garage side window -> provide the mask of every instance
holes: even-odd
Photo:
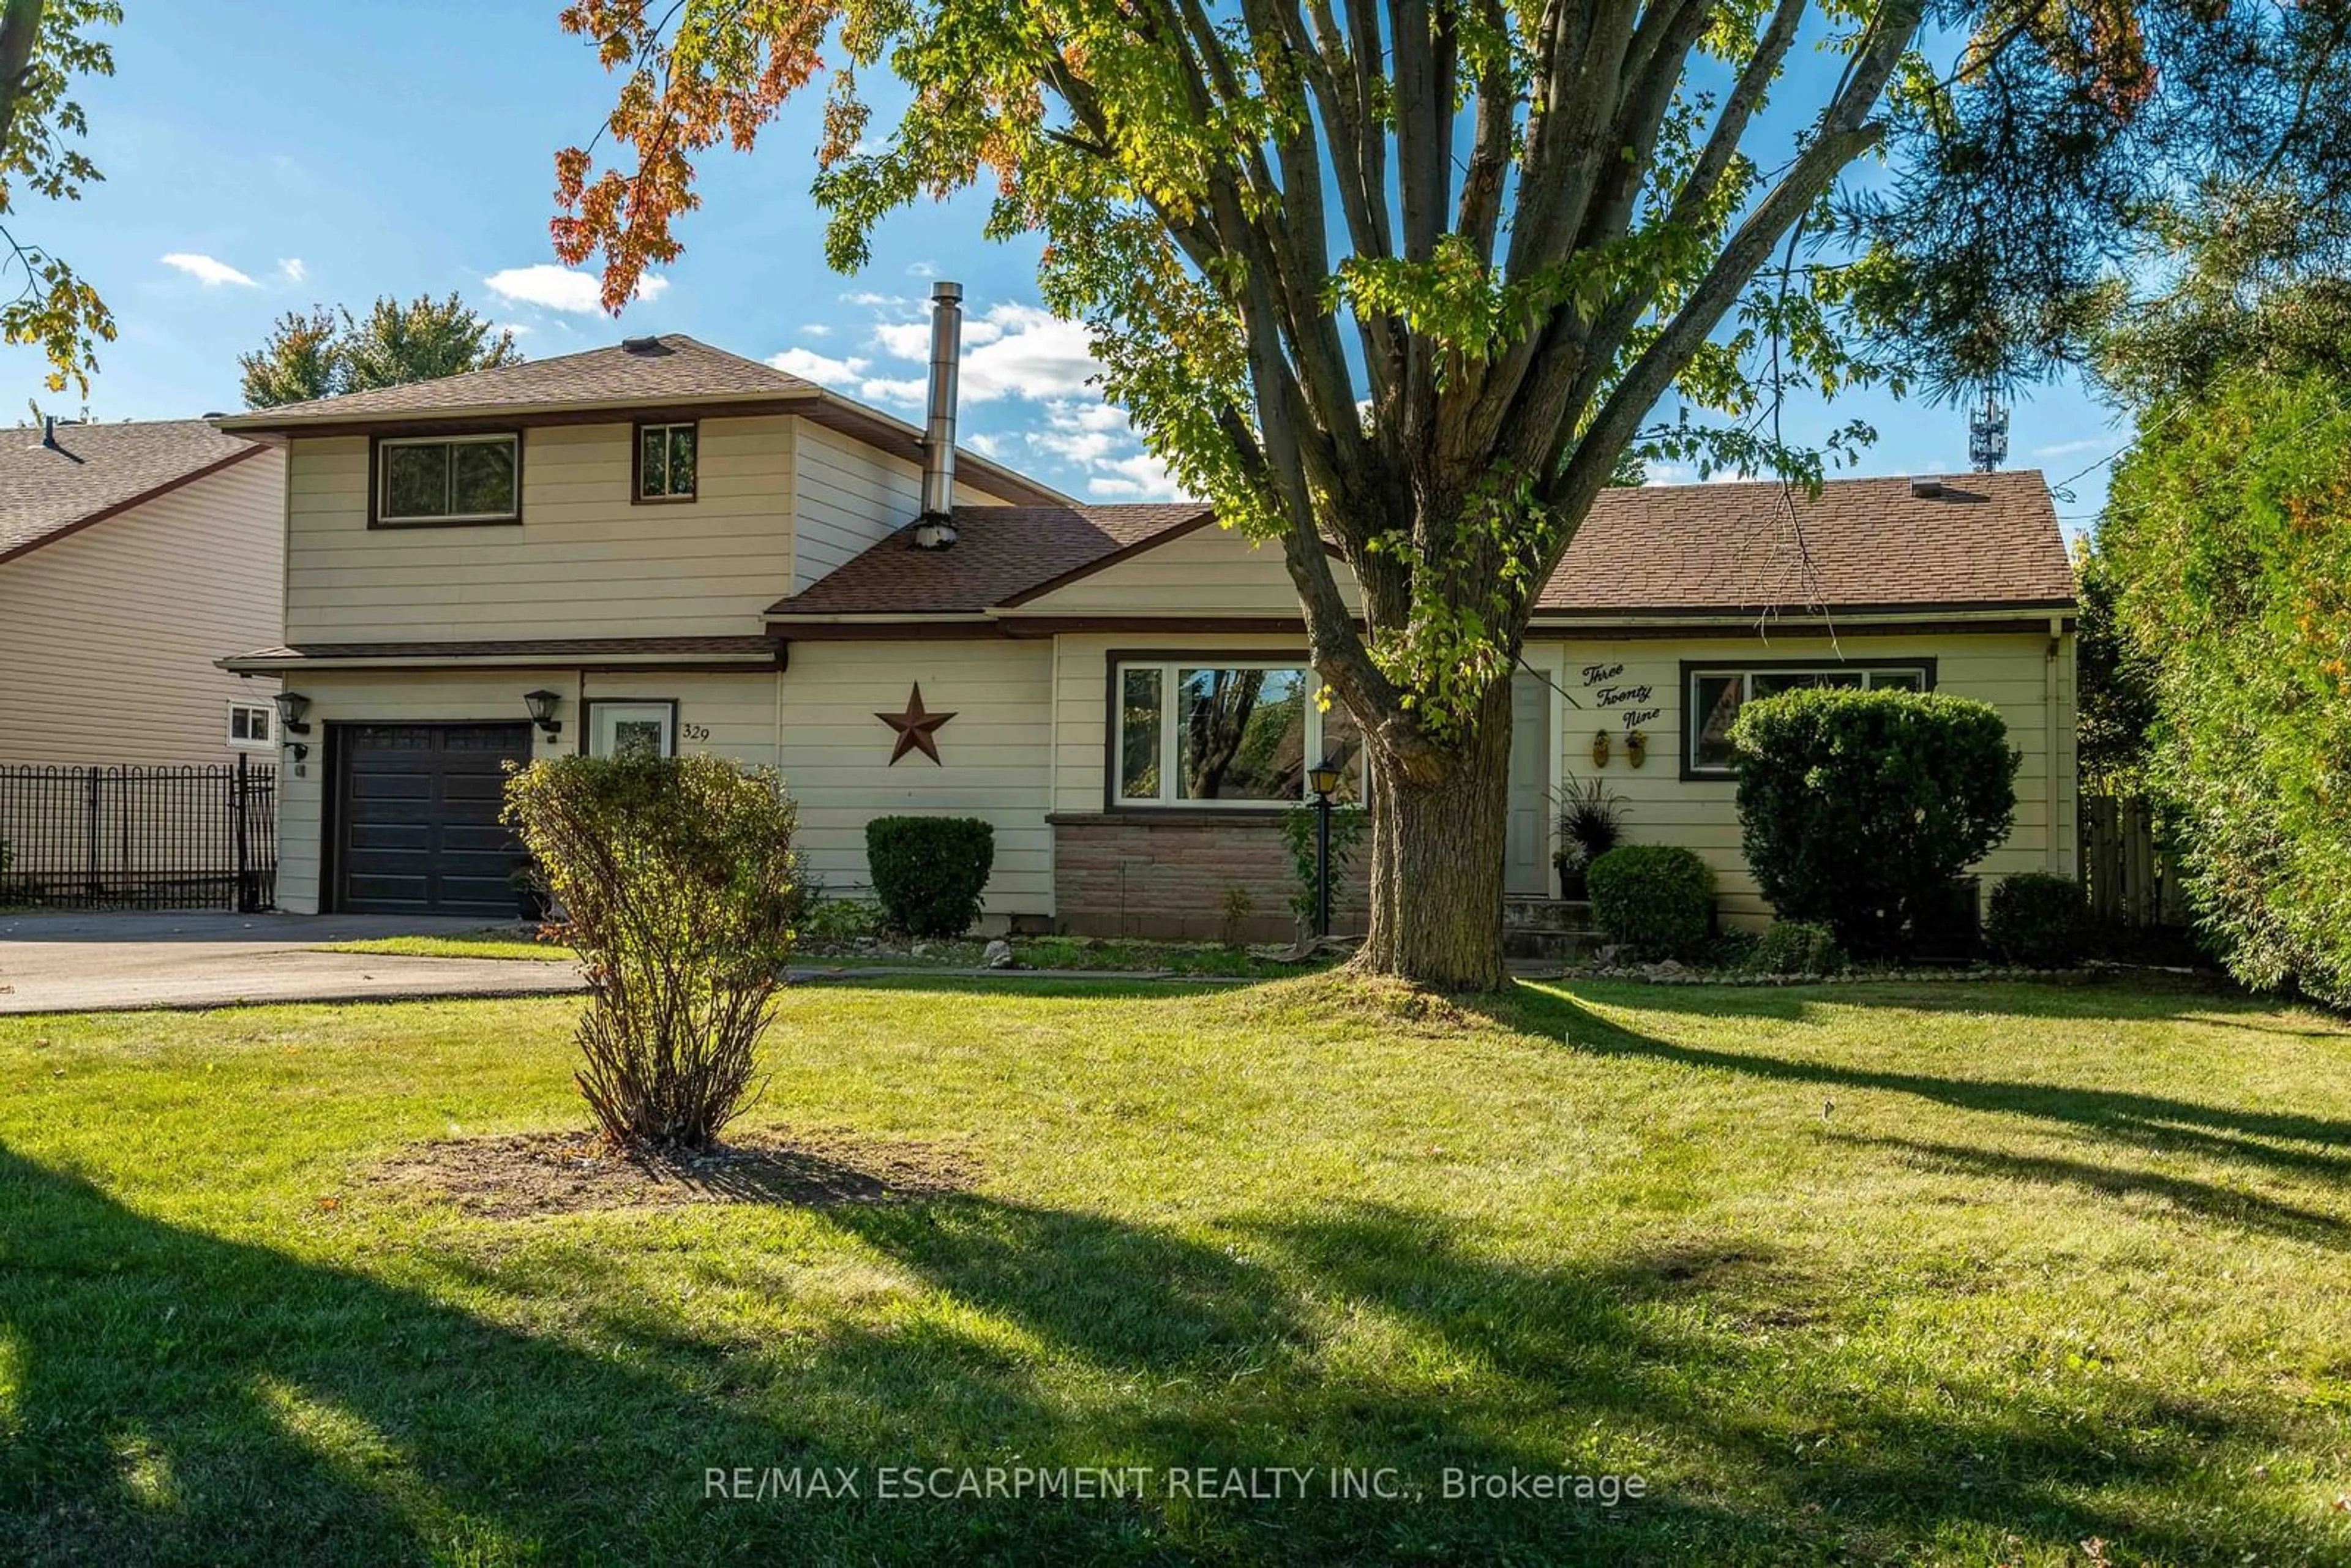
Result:
[[[607,758],[639,757],[666,758],[674,755],[675,706],[668,701],[596,701],[590,703],[589,738],[590,755]]]
[[[272,747],[274,729],[274,709],[269,704],[231,703],[226,743],[233,748],[243,750],[268,750]]]
[[[481,524],[519,521],[520,436],[512,432],[432,437],[384,437],[375,444],[374,520],[377,526]]]

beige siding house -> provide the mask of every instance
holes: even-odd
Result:
[[[0,433],[0,764],[203,764],[230,760],[243,748],[270,760],[269,685],[225,673],[214,664],[224,648],[274,641],[280,635],[286,466],[279,448],[221,434],[202,421],[68,424]]]
[[[286,442],[288,502],[285,637],[223,660],[228,670],[278,676],[307,708],[281,790],[279,904],[291,909],[504,912],[515,849],[495,819],[504,765],[574,750],[704,752],[779,768],[799,804],[805,846],[831,891],[864,886],[863,825],[887,811],[978,815],[996,829],[988,922],[1105,933],[1213,935],[1231,888],[1248,888],[1268,934],[1288,925],[1280,814],[1302,799],[1308,762],[1361,753],[1344,708],[1318,709],[1296,604],[1276,552],[1253,549],[1198,506],[1085,507],[951,444],[951,402],[940,439],[763,365],[674,337],[223,420],[224,430]],[[1834,482],[1813,502],[1760,485],[1611,492],[1544,597],[1517,683],[1510,887],[1531,897],[1552,891],[1552,795],[1595,771],[1627,801],[1633,839],[1690,844],[1717,866],[1730,919],[1767,915],[1744,869],[1719,736],[1741,700],[1794,680],[1896,684],[1978,695],[2000,706],[2024,761],[2016,831],[1980,870],[2073,869],[2073,590],[2063,542],[2040,476],[2009,472],[1933,486],[1899,479]],[[916,709],[931,716],[937,759],[895,743]]]

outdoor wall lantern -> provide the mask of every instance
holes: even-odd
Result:
[[[1635,768],[1641,768],[1646,758],[1647,738],[1644,731],[1634,730],[1625,737],[1625,748],[1629,765]]]
[[[291,691],[280,691],[273,699],[278,716],[281,734],[302,736],[309,734],[309,726],[304,721],[311,701],[306,695]]]
[[[1594,768],[1605,768],[1611,756],[1612,739],[1610,733],[1604,729],[1594,731],[1591,746],[1591,755]]]
[[[1330,876],[1330,822],[1334,797],[1344,780],[1345,769],[1339,758],[1329,757],[1308,770],[1308,783],[1315,796],[1316,821],[1316,936],[1329,936],[1331,925]]]
[[[304,719],[311,701],[305,694],[282,690],[272,698],[278,716],[281,747],[290,757],[295,776],[303,778],[307,773],[305,765],[309,749],[308,743],[288,737],[309,735],[311,728]]]
[[[561,694],[543,688],[526,693],[525,699],[532,722],[550,739],[559,735],[562,727],[560,721],[555,716],[561,700]]]

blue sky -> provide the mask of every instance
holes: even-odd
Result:
[[[908,414],[919,407],[924,301],[934,276],[962,281],[970,310],[964,382],[966,438],[1074,495],[1105,500],[1164,497],[1165,478],[1118,415],[1087,389],[1082,333],[1036,307],[1034,243],[992,246],[979,237],[984,203],[969,198],[898,214],[880,231],[870,267],[846,278],[825,267],[810,182],[817,100],[797,103],[753,156],[715,155],[703,170],[704,210],[684,223],[685,254],[618,323],[594,310],[592,282],[557,268],[547,242],[554,149],[590,135],[609,104],[610,84],[586,47],[559,31],[553,0],[354,4],[350,0],[216,0],[202,6],[131,0],[113,80],[85,84],[92,153],[109,178],[73,206],[25,202],[12,221],[18,237],[68,256],[114,307],[122,335],[103,352],[88,406],[100,419],[179,417],[238,406],[236,354],[256,346],[285,310],[453,289],[517,332],[527,355],[548,358],[642,332],[677,331],[800,371]],[[1804,440],[1857,415],[1881,432],[1865,473],[1949,473],[1967,466],[1963,414],[1867,393],[1788,410],[1787,434]],[[2108,411],[2072,385],[2041,388],[2013,411],[2011,464],[2065,477],[2115,451],[2126,439]],[[75,405],[42,392],[37,354],[0,350],[19,413],[29,397],[67,413]],[[2075,481],[2068,518],[2093,512],[2104,498],[2104,468]]]

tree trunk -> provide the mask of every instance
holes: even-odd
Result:
[[[1510,685],[1503,679],[1482,699],[1474,727],[1438,778],[1414,779],[1376,745],[1372,743],[1370,915],[1369,932],[1353,966],[1361,972],[1397,977],[1444,991],[1496,990],[1509,984],[1500,944],[1510,737]]]

